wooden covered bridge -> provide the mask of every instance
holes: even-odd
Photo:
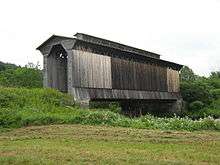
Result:
[[[44,62],[44,86],[57,89],[63,92],[67,92],[73,96],[75,100],[85,105],[94,100],[113,100],[120,101],[122,106],[124,109],[128,108],[138,102],[145,102],[149,109],[153,109],[157,106],[161,109],[166,109],[174,111],[179,111],[181,108],[181,98],[179,90],[179,70],[181,69],[182,65],[160,59],[160,55],[150,52],[125,45],[96,37],[81,33],[77,33],[73,38],[53,35],[37,48],[43,54]]]

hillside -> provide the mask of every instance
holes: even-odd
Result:
[[[96,125],[104,125],[122,127],[127,127],[145,129],[177,130],[185,130],[189,131],[202,130],[220,130],[220,122],[213,119],[214,118],[208,117],[203,119],[195,120],[186,117],[186,118],[175,117],[171,118],[160,118],[149,115],[144,116],[137,118],[132,118],[126,117],[110,110],[111,109],[81,109],[73,102],[71,97],[67,95],[52,89],[36,89],[14,88],[0,88],[0,130],[6,128],[16,128],[20,127],[36,125],[59,124],[73,124]]]

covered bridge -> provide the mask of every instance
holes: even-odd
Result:
[[[44,87],[48,87],[57,89],[63,92],[67,92],[73,96],[75,100],[83,104],[87,104],[93,100],[115,100],[120,101],[123,107],[127,109],[131,102],[133,104],[137,102],[144,102],[151,106],[151,108],[159,105],[159,108],[166,107],[169,109],[177,111],[181,108],[181,98],[179,88],[179,70],[181,69],[182,65],[160,59],[160,55],[111,41],[88,35],[86,34],[76,33],[73,38],[54,35],[40,45],[37,49],[43,54],[44,62]]]

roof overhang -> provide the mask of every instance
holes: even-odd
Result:
[[[69,50],[73,48],[76,42],[79,42],[91,44],[111,49],[119,50],[120,51],[129,54],[134,58],[138,58],[144,61],[161,64],[167,66],[167,67],[171,67],[177,70],[179,70],[184,66],[179,64],[168,61],[163,60],[159,58],[154,58],[150,56],[146,55],[153,52],[151,52],[146,51],[121,44],[115,42],[84,34],[80,33],[76,33],[78,34],[75,34],[76,38],[66,37],[57,35],[53,35],[50,37],[44,42],[39,46],[36,49],[40,51],[43,55],[48,55],[53,46],[58,44],[62,45],[65,50]]]
[[[65,37],[63,36],[53,35],[50,37],[39,46],[35,49],[38,50],[44,55],[49,53],[52,47],[53,46],[59,44],[61,44],[64,48],[66,50],[73,48],[73,46],[75,42],[75,38]]]

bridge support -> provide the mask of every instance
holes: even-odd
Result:
[[[147,113],[157,116],[162,116],[160,117],[166,116],[170,116],[174,114],[181,114],[183,111],[183,100],[181,99],[174,101],[169,101],[151,100],[124,100],[120,102],[121,107],[122,111],[122,114],[132,117],[144,115],[149,114]]]

